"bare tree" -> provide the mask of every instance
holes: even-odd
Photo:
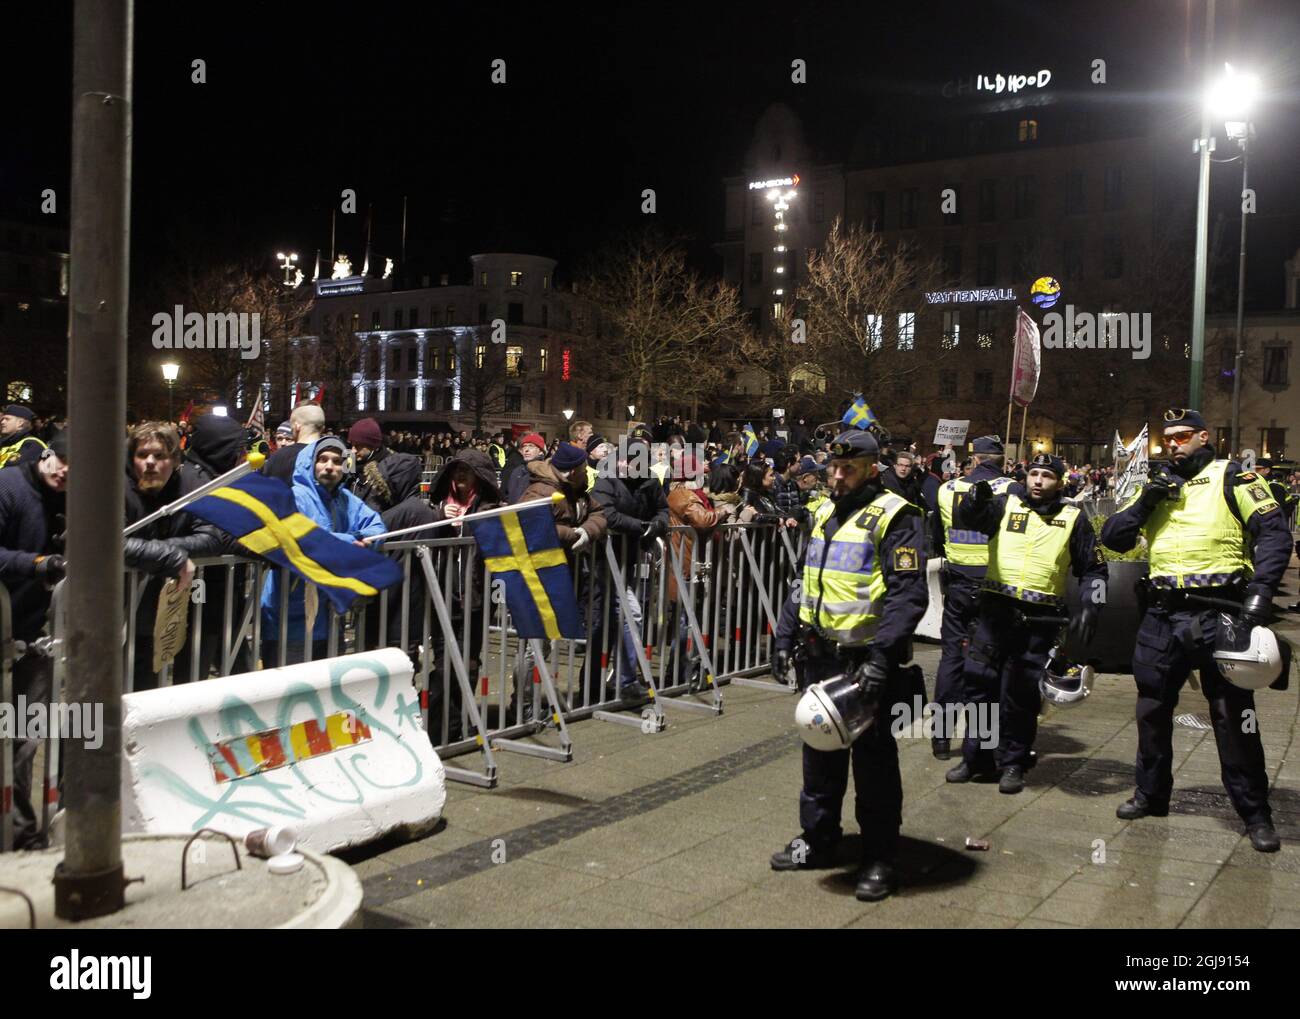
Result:
[[[685,247],[679,242],[648,231],[613,247],[600,258],[599,267],[584,283],[583,292],[591,303],[595,321],[591,334],[582,341],[579,370],[585,383],[607,387],[614,378],[624,382],[627,401],[641,407],[659,399],[680,403],[691,400],[694,409],[717,390],[736,361],[745,324],[737,289],[727,283],[703,279],[687,267]]]
[[[459,330],[456,346],[460,361],[459,372],[460,400],[461,412],[473,417],[475,433],[481,432],[487,416],[504,412],[506,408],[506,390],[510,377],[507,370],[513,370],[507,363],[507,348],[505,344],[490,342],[483,329],[472,327]]]
[[[298,350],[296,380],[325,387],[321,403],[327,420],[342,423],[356,408],[357,383],[356,376],[362,369],[361,360],[364,355],[364,346],[343,315],[336,317],[326,314],[323,318],[319,337]]]

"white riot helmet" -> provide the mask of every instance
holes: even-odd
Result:
[[[848,676],[840,675],[810,686],[801,697],[795,711],[796,726],[804,742],[812,749],[823,751],[835,751],[847,749],[874,721],[874,705],[868,702],[857,683]]]
[[[1077,665],[1071,663],[1061,655],[1059,648],[1053,648],[1039,683],[1039,690],[1044,699],[1057,706],[1071,706],[1082,702],[1090,693],[1096,673],[1091,665]]]
[[[1213,656],[1220,672],[1226,680],[1239,688],[1251,691],[1266,688],[1281,676],[1286,659],[1276,636],[1271,629],[1263,626],[1243,627],[1237,619],[1225,613],[1220,613]]]

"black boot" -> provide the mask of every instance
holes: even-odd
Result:
[[[1010,765],[1003,769],[999,785],[999,792],[1005,794],[1018,794],[1024,789],[1024,769],[1018,765]]]
[[[1262,822],[1251,826],[1246,830],[1255,851],[1267,853],[1280,851],[1280,839],[1271,822]]]
[[[835,843],[814,842],[807,833],[801,833],[781,850],[773,854],[770,860],[771,868],[778,871],[821,869],[833,866]]]
[[[861,901],[879,901],[895,893],[898,888],[898,877],[892,865],[884,861],[866,861],[859,871],[855,894],[856,898]]]
[[[1150,803],[1141,793],[1135,793],[1134,797],[1119,806],[1116,811],[1116,816],[1121,819],[1132,820],[1148,816],[1163,817],[1168,815],[1168,805],[1158,805]]]
[[[939,760],[947,760],[951,759],[950,743],[949,739],[936,737],[932,739],[932,753],[934,757]]]

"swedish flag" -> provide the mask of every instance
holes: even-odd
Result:
[[[582,638],[585,634],[565,553],[560,547],[551,506],[542,505],[498,516],[467,522],[488,569],[504,582],[507,605],[519,638]]]
[[[742,434],[745,441],[745,453],[747,457],[752,457],[757,453],[760,444],[752,423],[746,423],[745,427]]]
[[[877,423],[876,416],[861,394],[857,394],[853,402],[844,415],[842,419],[843,424],[865,431],[870,425]]]
[[[377,552],[341,540],[298,511],[292,491],[279,480],[253,472],[186,505],[186,511],[231,534],[244,548],[290,570],[320,587],[338,613],[346,611],[358,595],[371,596],[402,581],[402,571],[397,562]]]

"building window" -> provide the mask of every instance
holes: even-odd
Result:
[[[1104,211],[1115,211],[1123,208],[1124,202],[1123,171],[1121,167],[1106,167],[1104,177]]]
[[[414,345],[407,347],[407,374],[414,375],[418,373],[418,348]]]
[[[1019,121],[1018,132],[1018,141],[1022,143],[1029,141],[1033,141],[1037,139],[1037,121],[1032,119],[1027,119]]]
[[[983,287],[992,286],[997,276],[997,245],[993,243],[979,244],[977,255],[977,285]]]
[[[949,398],[954,398],[958,396],[958,379],[957,372],[952,370],[943,370],[939,372],[939,393],[940,397]]]
[[[351,316],[351,332],[356,334],[360,329],[360,314],[354,312]]]
[[[377,342],[370,345],[367,355],[368,366],[367,373],[372,378],[378,375],[380,370],[379,365],[379,351]]]
[[[1025,175],[1017,177],[1014,183],[1014,217],[1018,219],[1033,218],[1035,210],[1034,177]]]
[[[813,222],[820,223],[824,221],[825,211],[825,189],[823,185],[819,185],[814,191],[813,214]]]
[[[487,304],[484,302],[480,302],[478,306],[478,324],[486,324],[488,320]]]
[[[942,345],[944,349],[956,349],[960,342],[960,311],[944,311],[943,320]]]
[[[898,314],[897,332],[898,350],[913,350],[915,338],[915,313],[908,312]]]
[[[400,400],[401,392],[400,387],[392,386],[388,388],[387,402],[384,410],[391,411],[399,411],[402,409]]]
[[[883,315],[869,313],[865,316],[868,334],[868,347],[872,350],[879,350],[883,344]]]
[[[475,358],[476,368],[480,369],[484,369],[486,350],[486,345],[482,344],[477,344],[475,350]]]
[[[1260,428],[1260,445],[1261,455],[1275,458],[1283,456],[1286,450],[1285,428]]]
[[[541,318],[540,323],[542,327],[547,327],[549,323],[549,310],[548,305],[544,304],[541,307]]]
[[[479,285],[485,288],[488,284],[488,273],[485,271],[481,271],[479,279]]]
[[[1083,214],[1086,210],[1084,183],[1084,173],[1080,170],[1071,171],[1067,178],[1066,197],[1066,214]]]
[[[761,225],[763,221],[763,206],[759,199],[757,192],[751,196],[751,225]]]
[[[943,221],[945,225],[959,225],[962,221],[961,185],[955,183],[947,185],[947,189],[953,191],[953,211],[943,213]]]
[[[762,309],[759,307],[753,307],[749,309],[750,328],[756,332],[762,330]]]
[[[961,273],[961,249],[959,245],[948,245],[943,248],[943,270],[946,281],[955,283],[960,281]]]
[[[435,374],[439,372],[440,368],[440,353],[437,347],[431,346],[427,348],[428,368],[428,374]]]
[[[1286,387],[1288,383],[1288,364],[1289,346],[1267,346],[1263,348],[1263,385],[1267,387]]]
[[[393,326],[396,330],[402,328],[403,324],[403,316],[402,309],[396,308],[393,313]]]
[[[544,385],[538,389],[538,414],[546,414],[546,389]]]
[[[749,257],[749,283],[761,286],[763,274],[763,255],[760,253],[751,253]]]
[[[457,371],[456,354],[454,346],[448,346],[447,351],[447,373],[450,375],[455,375]]]
[[[997,182],[993,179],[985,179],[980,181],[979,190],[979,222],[991,222],[996,221],[996,210]]]
[[[1032,264],[1034,244],[1029,240],[1019,240],[1013,243],[1013,276],[1018,279],[1027,279],[1032,276],[1034,268]]]
[[[919,202],[919,189],[915,188],[902,190],[900,198],[900,228],[908,229],[917,227],[917,213]]]
[[[1124,272],[1124,260],[1122,243],[1119,237],[1113,235],[1103,238],[1103,279],[1120,279]]]
[[[510,287],[518,287],[523,284],[524,274],[519,271],[510,271]]]
[[[523,350],[522,346],[507,346],[506,351],[506,375],[510,377],[517,377],[520,373],[520,363],[523,357]]]
[[[415,385],[410,385],[406,387],[406,410],[414,410],[421,409],[417,407],[417,391]]]
[[[401,349],[395,345],[389,348],[388,353],[388,375],[395,376],[400,372],[401,362]]]
[[[380,311],[376,309],[372,311],[371,330],[377,330],[381,328],[380,315]]]
[[[524,305],[521,303],[510,303],[507,307],[507,323],[513,325],[522,325],[524,321]]]
[[[988,307],[979,307],[977,311],[977,328],[976,345],[981,349],[991,349],[993,345],[993,309]]]
[[[520,413],[522,402],[522,389],[517,386],[506,386],[504,396],[504,409],[505,413]]]
[[[974,394],[976,398],[990,398],[993,394],[993,383],[992,371],[978,371],[974,373]]]
[[[1081,282],[1084,278],[1083,242],[1081,238],[1068,238],[1063,243],[1063,275],[1066,280],[1072,282]]]
[[[883,230],[885,226],[885,211],[886,197],[884,191],[874,191],[866,193],[865,199],[865,224],[868,230],[873,231]]]
[[[544,346],[539,347],[538,357],[539,373],[545,375],[548,369],[548,348]]]
[[[447,305],[445,310],[446,314],[445,323],[448,325],[452,325],[455,319],[455,309],[454,305]]]
[[[779,322],[783,316],[783,303],[780,301],[775,301],[772,306],[772,311],[773,319]]]

